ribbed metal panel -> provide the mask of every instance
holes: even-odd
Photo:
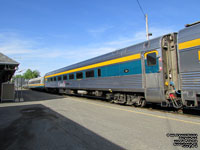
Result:
[[[200,90],[200,72],[183,72],[185,73],[181,73],[182,87],[183,90],[189,89],[192,90],[190,89],[195,90]]]
[[[142,86],[143,85],[142,78],[142,74],[138,74],[138,75],[118,76],[114,77],[94,78],[79,80],[68,80],[66,85],[63,87],[68,88],[85,89],[107,89],[119,90],[123,91],[128,89],[128,91],[139,90],[137,91],[142,91],[144,90]],[[59,82],[55,82],[54,84],[47,83],[46,86],[47,88],[52,87],[61,88]]]

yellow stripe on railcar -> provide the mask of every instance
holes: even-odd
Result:
[[[103,62],[98,63],[86,66],[74,69],[62,72],[51,75],[45,76],[45,78],[47,78],[51,77],[65,74],[70,73],[71,73],[84,70],[95,68],[104,66],[118,63],[123,62],[124,62],[136,59],[140,59],[141,57],[140,53],[136,54],[128,56],[127,56],[120,58],[110,60]]]
[[[200,44],[200,38],[199,38],[197,39],[196,39],[188,41],[181,43],[179,43],[179,50],[181,50],[192,47],[199,46]]]

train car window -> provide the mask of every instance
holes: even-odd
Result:
[[[94,77],[94,70],[89,70],[91,71],[86,71],[86,78]]]
[[[63,80],[67,80],[67,75],[64,75],[63,78]]]
[[[53,78],[51,78],[51,81],[53,81]]]
[[[101,69],[98,69],[98,77],[101,77]]]
[[[147,54],[147,64],[148,66],[152,66],[156,65],[156,53],[155,52],[153,53]]]
[[[69,74],[69,79],[71,79],[69,80],[74,79],[74,74]]]
[[[82,79],[83,77],[83,73],[82,72],[78,72],[77,74],[76,72],[76,78],[78,79]]]
[[[56,77],[54,77],[54,81],[56,81]]]
[[[62,79],[60,75],[58,78],[58,81],[61,81]]]

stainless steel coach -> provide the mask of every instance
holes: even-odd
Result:
[[[183,106],[192,107],[199,107],[200,87],[200,25],[199,22],[187,26],[185,29],[181,30],[177,33],[170,33],[157,38],[134,45],[97,57],[72,65],[50,72],[45,75],[45,88],[49,91],[56,91],[62,93],[93,95],[109,99],[116,103],[120,103],[140,106],[144,106],[147,102],[154,103],[158,103],[164,106],[172,106],[176,108],[182,108]]]
[[[165,106],[172,105],[178,107],[181,105],[179,95],[178,95],[180,88],[178,77],[177,46],[177,37],[176,33],[172,33],[135,45],[109,53],[95,58],[66,67],[50,72],[45,75],[45,87],[49,90],[58,90],[59,92],[92,94],[98,96],[105,96],[109,99],[113,99],[116,103],[123,103],[143,105],[147,102],[160,103]]]

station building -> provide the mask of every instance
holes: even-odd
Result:
[[[5,55],[1,53],[0,54],[0,97],[1,99],[2,89],[2,84],[10,81],[11,79],[18,67],[19,63]]]

